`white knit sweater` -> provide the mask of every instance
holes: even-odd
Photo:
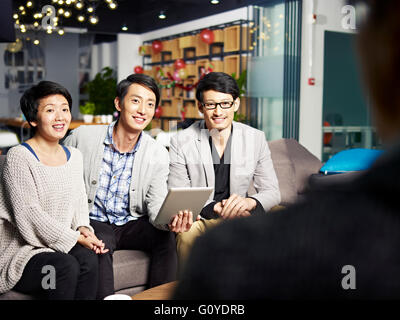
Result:
[[[53,167],[47,166],[38,161],[26,147],[19,145],[8,151],[1,180],[2,184],[0,188],[0,294],[12,289],[21,277],[25,266],[33,255],[43,252],[56,252],[68,253],[77,242],[79,234],[78,227],[85,226],[93,230],[89,225],[89,218],[87,198],[84,185],[83,177],[82,156],[79,150],[69,147],[71,156],[67,163],[61,166]]]

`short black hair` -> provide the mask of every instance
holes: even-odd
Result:
[[[240,96],[240,91],[236,81],[233,77],[225,73],[221,72],[211,72],[204,76],[199,82],[197,86],[196,93],[196,97],[199,102],[203,103],[203,91],[213,90],[222,93],[231,94],[234,101]]]
[[[120,101],[122,101],[127,93],[129,86],[135,83],[142,85],[148,88],[155,94],[156,98],[156,108],[159,104],[160,100],[160,93],[159,88],[155,80],[151,77],[147,75],[143,74],[131,74],[125,79],[119,82],[116,89],[116,94]]]
[[[24,92],[20,100],[20,106],[21,110],[29,124],[31,126],[31,122],[36,121],[38,111],[39,101],[47,96],[59,94],[65,97],[71,111],[72,105],[72,99],[70,94],[66,88],[59,84],[51,81],[42,81],[35,85],[29,89]]]

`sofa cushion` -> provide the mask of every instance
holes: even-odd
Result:
[[[271,153],[271,156],[278,181],[281,195],[281,205],[287,205],[296,201],[297,195],[295,172],[293,164],[289,156],[289,153],[284,139],[281,139],[268,142]]]
[[[320,172],[325,174],[340,173],[355,171],[360,171],[369,169],[372,165],[382,154],[384,150],[367,149],[357,148],[353,148],[355,149],[344,150],[337,153],[330,158],[324,165],[320,170]]]
[[[318,173],[318,172],[322,165],[321,161],[295,140],[293,139],[280,139],[268,142],[271,152],[271,156],[277,176],[281,193],[281,204],[286,205],[295,202],[299,194],[304,193],[308,187],[308,180],[311,174]]]
[[[128,288],[140,286],[145,286],[148,281],[148,273],[149,269],[150,259],[148,254],[142,251],[136,250],[119,250],[114,252],[114,259],[113,263],[114,273],[114,285],[115,291],[117,291]]]

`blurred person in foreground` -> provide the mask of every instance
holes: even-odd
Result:
[[[283,211],[232,221],[211,230],[195,243],[187,264],[187,268],[174,295],[175,299],[333,299],[387,299],[400,298],[400,256],[398,248],[400,241],[400,206],[398,202],[400,191],[400,78],[398,74],[400,67],[400,2],[396,0],[364,1],[369,7],[368,14],[359,34],[358,45],[364,73],[364,79],[373,102],[375,121],[381,137],[388,149],[367,172],[350,184],[336,185],[329,190],[311,190],[307,199]]]

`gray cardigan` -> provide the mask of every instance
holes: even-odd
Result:
[[[256,194],[251,195],[261,203],[265,211],[280,203],[281,197],[277,178],[264,132],[238,122],[233,122],[232,144],[231,151],[231,159],[225,160],[231,164],[230,175],[230,194],[235,193],[243,197],[247,197],[250,186],[254,186]],[[213,164],[209,143],[210,134],[208,129],[204,129],[204,120],[193,123],[189,128],[179,132],[171,138],[170,153],[170,171],[168,187],[215,187],[215,178]],[[206,205],[213,201],[214,193],[211,193]]]
[[[165,226],[153,224],[155,219],[167,194],[167,182],[169,171],[169,157],[167,149],[145,133],[142,133],[142,138],[140,146],[135,155],[134,164],[132,170],[132,177],[129,195],[129,202],[130,214],[137,218],[145,215],[149,215],[149,221],[156,227],[163,230],[167,230]],[[104,150],[104,140],[106,136],[108,125],[83,125],[72,131],[66,138],[63,143],[77,148],[82,152],[83,156],[84,180],[88,197],[89,211],[92,209],[98,185],[100,170],[102,162]]]

